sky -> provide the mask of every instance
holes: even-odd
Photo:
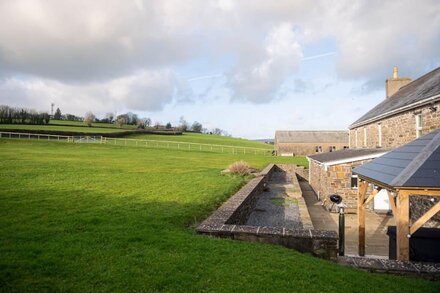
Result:
[[[89,110],[100,118],[109,112],[119,114],[130,111],[156,122],[178,124],[181,115],[189,122],[197,121],[207,128],[218,127],[237,137],[252,138],[273,138],[276,130],[330,130],[343,129],[385,98],[385,81],[392,73],[393,66],[399,66],[399,76],[416,78],[440,66],[440,0],[363,1],[253,0],[93,0],[0,0],[0,104],[49,111],[52,102],[64,112],[82,116]]]

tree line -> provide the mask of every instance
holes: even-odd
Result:
[[[48,124],[50,120],[50,115],[46,112],[37,112],[36,110],[32,109],[13,107],[8,106],[4,105],[0,105],[0,124],[37,124],[41,125]]]
[[[87,126],[91,127],[93,123],[105,123],[114,124],[121,128],[127,125],[133,125],[140,129],[150,128],[171,130],[172,129],[184,132],[192,131],[191,132],[230,136],[227,132],[219,128],[208,129],[203,127],[203,126],[200,122],[196,121],[192,123],[187,122],[183,116],[180,117],[178,124],[174,126],[169,122],[164,125],[159,122],[155,122],[154,125],[150,118],[140,118],[137,114],[130,112],[118,115],[114,115],[113,113],[108,113],[101,119],[97,118],[92,112],[85,113],[84,117],[78,116],[71,114],[62,114],[60,108],[57,108],[52,118],[47,112],[39,112],[33,109],[14,107],[4,105],[0,107],[0,124],[49,124],[50,119],[70,121],[83,121]]]

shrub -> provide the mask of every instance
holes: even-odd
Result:
[[[229,173],[240,175],[249,175],[254,169],[250,167],[250,165],[246,162],[242,160],[240,161],[234,162],[234,163],[229,166],[228,165],[227,171],[228,169]]]

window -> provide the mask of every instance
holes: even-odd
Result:
[[[351,188],[353,189],[357,189],[358,187],[358,175],[356,175],[352,174],[351,179]]]
[[[380,122],[378,125],[378,147],[382,147],[382,128]]]
[[[418,137],[422,136],[422,133],[423,123],[421,114],[418,114],[414,117],[416,117],[416,138],[420,138]]]
[[[363,146],[366,147],[367,147],[367,130],[365,126],[364,129],[364,142]]]
[[[334,146],[330,146],[329,148],[329,152],[332,152],[336,150],[336,147]]]
[[[349,146],[344,146],[343,149],[349,149]]]
[[[322,152],[322,147],[320,146],[316,146],[315,149],[316,154],[317,153]]]

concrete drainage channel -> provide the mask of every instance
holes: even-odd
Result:
[[[322,258],[336,260],[338,235],[335,231],[314,230],[313,226],[298,183],[298,176],[306,176],[304,168],[293,165],[282,164],[276,165],[270,164],[257,176],[249,182],[195,229],[198,233],[241,240],[261,242],[282,245],[286,247],[309,253]]]

